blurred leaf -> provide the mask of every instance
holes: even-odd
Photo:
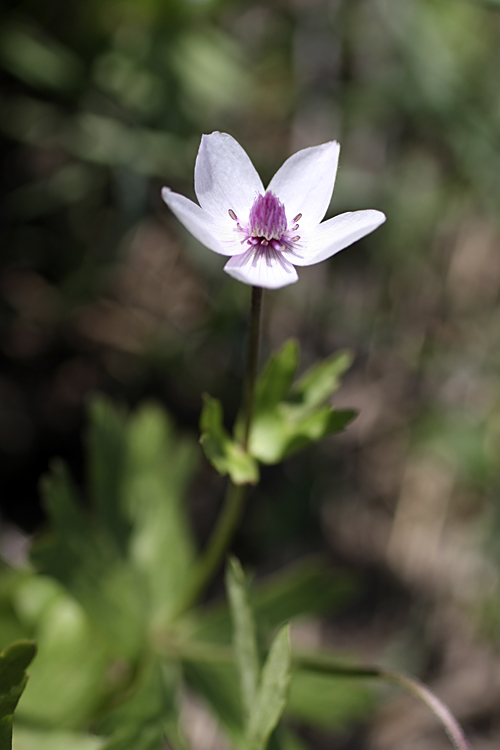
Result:
[[[83,606],[97,628],[107,635],[110,644],[117,654],[135,655],[143,643],[147,605],[146,595],[139,574],[118,553],[115,546],[110,546],[99,530],[93,530],[79,506],[66,469],[60,462],[54,462],[51,474],[43,479],[41,489],[54,529],[50,535],[43,537],[34,544],[31,555],[35,566],[42,572],[59,580]]]
[[[100,526],[106,534],[110,543],[114,543],[122,556],[126,556],[131,527],[122,498],[122,491],[125,479],[126,437],[126,417],[104,397],[95,397],[90,406],[90,423],[88,443],[88,464],[89,492],[100,522]]]
[[[70,49],[51,39],[36,33],[29,29],[14,25],[4,28],[0,36],[0,58],[5,68],[30,85],[64,91],[72,88],[78,83],[83,71],[81,61]]]
[[[252,584],[249,593],[249,598],[259,627],[264,630],[272,630],[296,617],[313,613],[321,614],[343,605],[352,595],[354,588],[352,580],[344,575],[334,574],[325,569],[325,565],[319,560],[308,559],[300,561],[269,577]],[[231,643],[231,622],[229,613],[226,605],[218,604],[198,614],[198,620],[193,625],[192,635],[195,639],[227,644]]]
[[[373,706],[373,694],[360,680],[346,677],[333,677],[322,675],[309,671],[299,669],[293,671],[287,707],[287,714],[308,724],[312,724],[324,729],[341,731],[368,714]]]
[[[321,405],[328,398],[339,388],[341,376],[351,367],[353,359],[352,354],[348,352],[340,352],[311,367],[297,380],[292,389],[292,399],[298,405],[303,405],[305,410]]]
[[[242,738],[243,728],[243,713],[240,695],[238,673],[235,665],[228,663],[202,663],[186,657],[183,661],[183,669],[186,680],[210,706],[235,742],[240,743]]]
[[[286,398],[291,388],[298,365],[299,357],[299,346],[297,340],[289,339],[275,355],[270,358],[258,380],[255,398],[255,411],[264,412],[273,408]]]
[[[105,750],[158,750],[163,746],[164,726],[169,719],[177,715],[175,700],[175,684],[168,680],[165,673],[168,667],[161,664],[155,659],[149,659],[141,668],[130,697],[126,700],[105,719],[99,727],[99,732],[110,736],[104,746]]]
[[[244,573],[238,560],[230,557],[226,572],[226,585],[231,612],[234,632],[233,641],[236,661],[239,671],[242,699],[246,714],[249,715],[254,702],[259,676],[260,668],[253,614],[248,599]]]
[[[500,9],[500,0],[470,0],[474,3],[487,6],[489,7],[496,8]]]
[[[30,641],[18,641],[11,644],[0,653],[0,750],[10,750],[12,746],[12,726],[13,714],[27,681],[26,669],[33,659],[36,652],[36,645]]]
[[[237,442],[232,440],[222,424],[222,408],[219,401],[205,394],[203,408],[200,421],[201,433],[200,441],[207,458],[218,472],[223,475],[229,474],[234,484],[254,484],[258,482],[259,472],[257,463]]]
[[[179,38],[169,51],[173,66],[181,79],[184,93],[189,101],[189,106],[198,108],[212,115],[222,109],[242,109],[247,105],[251,81],[246,63],[241,54],[242,49],[229,35],[225,34],[219,29],[206,28],[200,31],[194,30]]]
[[[272,644],[262,671],[261,680],[251,710],[248,722],[246,737],[248,745],[248,750],[265,750],[270,734],[276,726],[285,708],[288,688],[291,676],[291,653],[288,626],[284,626],[277,634]]]
[[[137,568],[143,571],[148,592],[153,626],[164,625],[172,608],[181,596],[188,581],[194,557],[194,545],[188,525],[184,497],[187,484],[191,479],[198,460],[197,446],[194,442],[183,440],[176,435],[165,411],[157,405],[150,404],[142,406],[129,420],[128,429],[127,477],[124,488],[125,499],[133,525],[130,543],[130,556]]]
[[[64,731],[43,731],[34,729],[30,729],[16,724],[14,731],[13,744],[13,750],[102,750],[105,741],[101,738],[94,736]]]
[[[268,750],[309,750],[309,746],[293,731],[282,724],[277,727],[273,733],[272,733],[268,743]]]
[[[32,637],[32,630],[19,615],[16,607],[14,607],[13,602],[17,590],[28,579],[35,576],[31,573],[16,571],[10,568],[4,568],[0,562],[0,649],[7,647],[13,641]]]
[[[109,669],[110,656],[102,639],[91,626],[88,618],[82,607],[54,580],[43,576],[37,576],[26,581],[15,594],[14,603],[21,616],[30,621],[38,647],[38,656],[30,671],[30,679],[18,713],[19,719],[34,724],[61,729],[75,729],[89,721],[97,707],[111,686],[107,677]]]
[[[352,357],[343,351],[312,367],[293,385],[293,378],[298,364],[298,345],[294,340],[287,341],[280,351],[271,357],[257,383],[254,414],[250,435],[250,451],[258,460],[268,464],[276,463],[310,443],[340,431],[354,418],[355,412],[349,410],[337,411],[324,403],[339,387],[341,374],[351,365]],[[236,427],[236,435],[241,432],[241,420]]]

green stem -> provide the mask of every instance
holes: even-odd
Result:
[[[251,310],[246,369],[244,392],[244,422],[243,445],[244,450],[247,451],[253,413],[255,396],[255,387],[258,364],[260,337],[260,325],[263,289],[259,287],[252,287]]]
[[[246,493],[246,485],[236,485],[229,481],[222,510],[208,543],[198,562],[190,583],[185,592],[182,600],[172,614],[172,618],[182,615],[195,604],[218,569],[229,547],[241,517]],[[243,402],[243,422],[244,426],[243,447],[247,451],[253,413],[259,350],[262,297],[262,287],[252,287],[251,308]]]
[[[183,599],[173,614],[172,619],[180,616],[190,609],[199,599],[204,590],[217,570],[231,541],[235,529],[241,517],[246,489],[245,485],[235,485],[229,481],[223,507],[207,546],[198,562],[190,583],[184,593]]]

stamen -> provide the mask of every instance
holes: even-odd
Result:
[[[237,217],[235,213],[232,209],[229,209],[228,212],[229,215],[232,220],[237,221]]]
[[[268,192],[263,195],[258,195],[253,204],[250,211],[249,222],[250,235],[256,237],[269,241],[273,239],[281,239],[287,230],[287,223],[285,210],[284,206],[272,192]]]
[[[302,213],[300,213],[293,219],[293,223],[295,223],[299,221],[302,217]]]

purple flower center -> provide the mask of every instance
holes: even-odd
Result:
[[[265,195],[259,195],[255,200],[250,211],[249,220],[249,232],[252,237],[266,239],[267,241],[274,240],[281,240],[287,229],[287,222],[284,205],[279,200],[272,192],[266,192]]]
[[[248,222],[240,221],[233,209],[228,209],[229,216],[236,224],[235,231],[243,235],[242,244],[246,243],[254,248],[256,252],[268,253],[274,251],[281,253],[286,252],[296,255],[295,244],[302,238],[294,233],[300,228],[298,223],[302,216],[301,212],[296,216],[290,226],[288,225],[284,206],[273,192],[268,192],[257,196],[250,210]]]

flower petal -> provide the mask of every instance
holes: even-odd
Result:
[[[242,254],[233,256],[224,266],[224,270],[235,279],[244,283],[269,289],[277,289],[296,282],[299,278],[293,265],[286,260],[281,253],[276,251],[271,248],[267,248],[265,253],[261,250],[252,248]]]
[[[291,156],[276,173],[267,189],[276,194],[285,207],[288,223],[292,222],[295,216],[302,214],[300,221],[300,229],[309,229],[318,224],[323,218],[331,201],[338,163],[340,146],[335,140],[318,146],[304,149]]]
[[[224,234],[218,231],[218,227],[214,225],[214,220],[199,206],[184,196],[173,192],[165,186],[161,191],[162,198],[176,216],[192,235],[208,248],[217,253],[228,256],[241,252],[241,245],[233,241],[224,242]]]
[[[250,159],[244,150],[231,135],[215,132],[210,135],[203,135],[195,165],[195,191],[200,204],[211,215],[220,219],[228,220],[228,212],[231,208],[241,221],[247,222],[250,209],[257,195],[264,193],[263,184]]]
[[[299,266],[307,266],[323,261],[373,231],[385,221],[386,217],[382,212],[375,210],[363,210],[359,211],[343,213],[320,224],[315,231],[307,236],[307,251],[302,253],[302,257],[293,257],[293,264]]]

